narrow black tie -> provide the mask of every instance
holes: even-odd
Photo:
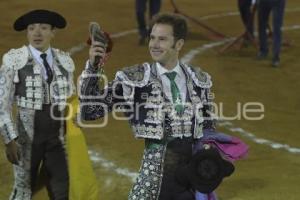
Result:
[[[47,78],[47,83],[49,84],[51,83],[53,78],[53,74],[51,69],[46,59],[47,55],[48,54],[44,53],[39,56],[42,58],[44,67],[45,67],[48,79]]]

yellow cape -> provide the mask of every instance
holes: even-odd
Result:
[[[67,119],[66,147],[68,157],[69,173],[70,181],[69,200],[99,200],[99,188],[92,166],[91,162],[89,158],[88,152],[85,139],[81,129],[74,124],[73,120],[76,115],[79,103],[77,97],[72,97],[69,102],[72,107],[68,114],[72,116],[68,121]]]

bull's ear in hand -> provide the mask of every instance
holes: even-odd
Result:
[[[104,31],[102,31],[98,23],[94,22],[90,22],[89,27],[89,31],[92,44],[95,41],[103,43],[104,47],[106,47],[108,43],[108,40],[105,34],[104,35]]]
[[[110,53],[112,50],[113,46],[113,42],[110,36],[110,34],[100,28],[99,24],[96,22],[90,22],[89,27],[89,37],[86,43],[89,45],[90,45],[94,42],[92,41],[98,41],[104,44],[105,44],[106,53]]]

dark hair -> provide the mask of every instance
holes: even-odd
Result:
[[[187,23],[185,19],[181,16],[177,14],[161,13],[163,14],[159,14],[154,17],[151,23],[151,30],[155,24],[164,24],[172,26],[173,30],[173,35],[176,41],[180,39],[186,39],[187,33]]]

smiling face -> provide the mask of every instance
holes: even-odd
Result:
[[[30,44],[35,48],[43,52],[47,50],[49,48],[50,44],[51,41],[54,36],[55,31],[50,24],[36,23],[34,24],[32,24],[28,25],[27,30],[27,36],[29,43]]]
[[[176,65],[178,61],[178,56],[181,49],[184,43],[184,40],[182,39],[176,41],[174,36],[173,33],[173,29],[171,25],[165,24],[155,24],[152,29],[150,36],[149,47],[149,51],[153,60],[156,62],[158,62],[164,67],[168,69],[173,69]]]

